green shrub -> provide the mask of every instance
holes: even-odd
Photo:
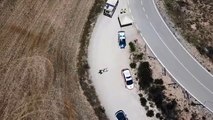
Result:
[[[161,108],[162,103],[164,98],[165,98],[164,92],[162,91],[166,88],[164,86],[160,86],[154,85],[149,88],[148,98],[156,104],[157,108]]]
[[[138,60],[142,60],[143,58],[143,53],[139,53],[141,54],[137,54],[136,57]]]
[[[133,42],[129,42],[130,50],[130,52],[135,52],[136,49],[134,43]]]
[[[152,110],[148,110],[146,114],[148,117],[153,117],[154,115],[154,111]]]
[[[153,83],[152,72],[149,66],[149,63],[147,62],[141,62],[138,68],[138,73],[139,83],[140,89],[147,90],[151,85]]]
[[[130,63],[130,67],[132,68],[136,68],[136,63]]]
[[[163,80],[161,79],[155,79],[154,83],[159,85],[163,85]]]
[[[177,103],[174,98],[173,100],[167,101],[163,101],[163,103],[161,105],[161,111],[165,118],[166,119],[178,120],[178,116],[179,114],[177,108],[176,110]]]
[[[161,117],[160,113],[158,113],[154,116],[156,116],[156,118],[160,118]]]
[[[143,97],[141,97],[140,100],[142,106],[146,106],[147,100]]]
[[[139,97],[143,97],[143,96],[140,92],[139,95],[138,93]]]

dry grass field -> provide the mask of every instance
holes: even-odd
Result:
[[[90,120],[97,119],[92,108],[86,99],[78,83],[77,70],[77,57],[78,49],[84,25],[87,19],[89,12],[95,0],[0,0],[0,120],[28,120],[32,119],[37,120],[55,120],[81,120],[85,119]]]

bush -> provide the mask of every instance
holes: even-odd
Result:
[[[132,68],[136,68],[136,63],[130,63],[130,67]]]
[[[143,97],[143,96],[140,92],[139,95],[138,93],[139,97]]]
[[[164,86],[159,86],[153,85],[153,86],[149,88],[148,98],[156,104],[157,108],[161,108],[162,103],[164,98],[165,98],[165,96],[163,92],[164,88],[165,90]]]
[[[161,79],[155,79],[154,83],[159,85],[163,85],[163,80]]]
[[[145,106],[145,110],[148,111],[149,110],[149,106]]]
[[[153,83],[152,72],[149,66],[149,63],[147,62],[144,62],[140,63],[140,64],[138,68],[138,71],[139,85],[141,89],[147,90],[151,85]]]
[[[146,114],[148,117],[153,117],[154,115],[154,111],[152,110],[148,110]]]
[[[156,116],[156,118],[160,118],[161,117],[160,113],[158,113],[154,116]]]
[[[90,69],[90,67],[88,63],[84,63],[86,64],[83,64],[83,68],[86,69]]]
[[[143,53],[138,54],[136,55],[136,59],[141,60],[143,59]]]
[[[174,100],[167,102],[169,101],[163,101],[162,106],[161,104],[161,109],[162,113],[165,117],[165,119],[167,119],[178,120],[178,116],[179,114],[177,110],[176,109],[177,104],[175,100],[173,99]]]
[[[130,50],[130,52],[135,52],[136,49],[134,43],[133,42],[129,42]]]
[[[177,102],[173,99],[172,101],[168,103],[166,107],[167,107],[168,110],[174,110],[176,108],[177,104]]]
[[[142,106],[146,106],[147,100],[143,97],[141,97],[140,100]]]

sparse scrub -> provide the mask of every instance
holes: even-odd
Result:
[[[142,90],[145,90],[145,94],[146,92],[148,96],[147,100],[152,101],[154,102],[157,108],[161,111],[163,116],[162,115],[159,119],[165,118],[168,119],[172,119],[176,120],[178,117],[178,112],[176,109],[177,104],[175,100],[170,101],[165,95],[164,93],[165,87],[163,84],[163,80],[161,79],[157,79],[153,80],[152,76],[152,72],[151,70],[148,62],[141,62],[138,68],[138,71],[139,85]],[[140,98],[142,106],[146,106],[144,98]]]
[[[137,59],[142,60],[143,58],[143,53],[138,54],[137,57],[136,55]]]
[[[213,7],[213,6],[209,6],[210,4],[212,5],[213,1],[211,0],[205,0],[207,1],[199,0],[164,0],[165,7],[167,8],[168,13],[172,19],[176,26],[180,28],[180,31],[186,40],[195,46],[201,54],[206,54],[213,62],[213,55],[209,55],[203,51],[205,47],[210,46],[208,45],[213,46],[213,31],[212,33],[213,25],[212,27],[213,20],[213,16],[212,12],[206,12],[208,11],[212,11]],[[192,25],[196,25],[193,28]]]
[[[142,106],[146,106],[147,100],[143,97],[140,98],[141,104]]]
[[[161,79],[156,79],[155,78],[154,83],[159,85],[163,85],[163,80]]]
[[[130,52],[135,52],[136,50],[135,44],[133,42],[129,42],[130,50]]]
[[[160,113],[156,113],[155,117],[156,115],[156,118],[159,118],[160,120],[161,114]]]
[[[90,33],[91,33],[93,27],[95,27],[91,25],[96,21],[97,17],[97,16],[101,11],[102,13],[104,2],[105,4],[105,0],[95,0],[94,6],[93,7],[90,12],[87,23],[85,24],[83,34],[80,43],[80,49],[78,57],[78,74],[80,77],[80,83],[85,94],[88,100],[93,107],[95,111],[95,112],[99,119],[103,120],[107,120],[108,119],[105,113],[105,111],[103,107],[101,106],[99,101],[96,95],[96,93],[94,87],[89,87],[90,85],[85,81],[88,79],[87,72],[88,74],[89,65],[84,63],[87,63],[85,58],[87,57],[87,53],[88,45],[90,37]]]
[[[138,68],[138,73],[139,83],[140,89],[141,89],[145,90],[149,88],[152,83],[153,83],[152,72],[151,70],[148,62],[144,62],[140,63],[140,64]]]
[[[146,114],[148,117],[153,117],[154,115],[154,111],[152,110],[148,110]]]
[[[149,89],[148,96],[151,101],[156,102],[154,103],[156,104],[157,108],[160,108],[164,99],[165,99],[165,94],[164,96],[163,90],[166,88],[163,86],[152,85]]]
[[[132,62],[134,63],[130,63],[130,67],[134,69],[135,67],[136,69],[136,63]]]

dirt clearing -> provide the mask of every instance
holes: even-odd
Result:
[[[0,82],[0,118],[5,120],[22,119],[37,119],[35,120],[44,119],[62,119],[66,120],[77,119],[81,120],[86,119],[92,120],[97,119],[92,108],[87,101],[82,92],[79,85],[77,75],[76,61],[80,38],[83,31],[83,27],[87,19],[90,10],[95,0],[12,0],[0,0]]]

